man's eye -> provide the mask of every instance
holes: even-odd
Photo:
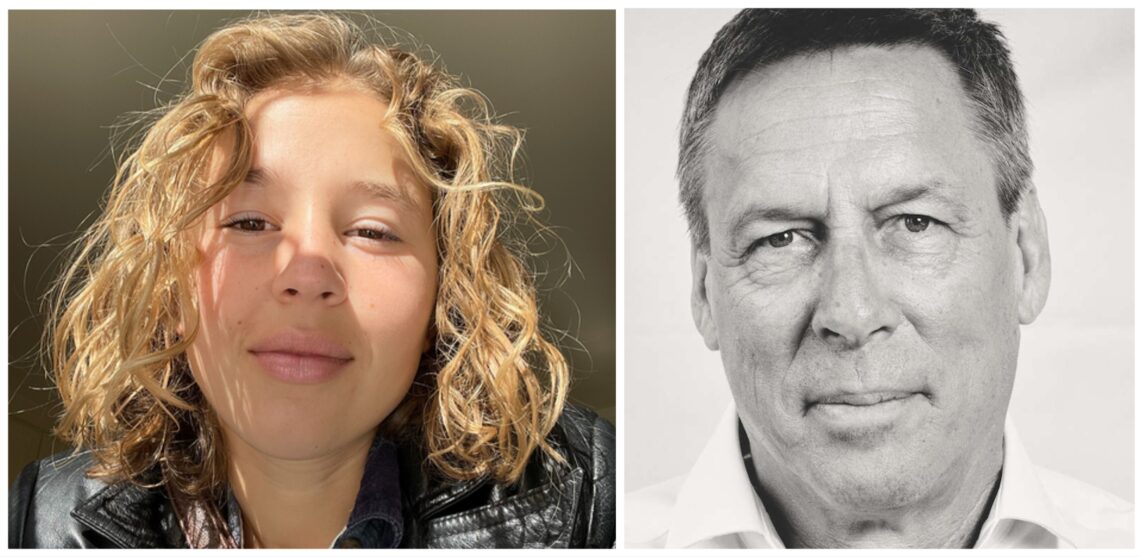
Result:
[[[758,245],[762,247],[766,245],[773,248],[782,248],[791,244],[795,239],[795,232],[788,230],[759,239]]]
[[[956,245],[956,236],[952,227],[934,217],[918,214],[901,214],[891,218],[884,222],[881,232],[883,241],[899,254],[921,255],[948,254],[952,252]]]
[[[914,233],[920,233],[926,231],[934,220],[930,217],[922,215],[917,215],[909,214],[907,215],[903,215],[903,222],[907,230]]]
[[[758,272],[765,273],[774,273],[786,271],[801,267],[809,263],[817,252],[820,246],[817,233],[810,229],[789,229],[760,238],[752,243],[741,259],[750,261]]]
[[[765,258],[778,257],[784,257],[808,252],[814,247],[813,234],[809,230],[793,229],[783,231],[760,238],[749,246],[747,253],[761,255]]]

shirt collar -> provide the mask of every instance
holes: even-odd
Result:
[[[353,546],[372,548],[394,548],[398,546],[403,534],[404,521],[402,512],[398,457],[396,447],[393,442],[377,434],[367,458],[359,492],[345,530],[337,538],[332,547]]]
[[[747,546],[784,548],[767,513],[754,493],[743,461],[737,430],[737,414],[734,405],[730,405],[721,418],[713,433],[679,492],[671,519],[665,547],[686,547],[697,546],[723,536],[739,536],[752,540]]]
[[[718,538],[734,537],[748,542],[742,546],[756,548],[784,548],[768,513],[752,488],[744,462],[737,432],[738,419],[735,404],[730,404],[679,491],[664,547],[725,546]],[[1061,547],[1075,547],[1065,533],[1068,527],[1045,490],[1011,420],[1007,418],[1005,426],[1003,466],[999,490],[975,547],[1020,547],[1020,541],[1030,538],[1040,539],[1043,530],[1056,538]]]
[[[1057,511],[1056,506],[1047,493],[1011,419],[1007,415],[1004,434],[1003,467],[998,494],[987,518],[982,527],[976,547],[1020,547],[1019,539],[1029,536],[1040,536],[1039,528],[1056,537],[1060,547],[1075,547],[1071,538],[1064,534],[1071,528]]]

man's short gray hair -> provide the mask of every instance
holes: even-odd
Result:
[[[681,127],[678,172],[681,199],[695,246],[708,248],[708,222],[702,199],[705,173],[702,166],[708,147],[706,133],[722,94],[738,76],[798,55],[805,55],[854,46],[885,46],[910,45],[931,47],[945,56],[956,69],[963,88],[975,111],[975,131],[989,150],[997,176],[997,194],[1002,213],[1007,218],[1017,208],[1022,192],[1029,187],[1032,171],[1022,97],[1005,38],[997,26],[979,19],[973,9],[867,9],[845,10],[819,9],[759,9],[742,11],[721,29],[702,57],[689,88]]]

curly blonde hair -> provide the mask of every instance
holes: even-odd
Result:
[[[201,216],[242,182],[250,168],[253,139],[243,109],[252,96],[271,87],[315,87],[342,80],[364,87],[389,105],[382,126],[397,141],[418,178],[432,192],[440,270],[433,326],[435,341],[409,394],[382,426],[388,433],[415,435],[436,471],[451,479],[490,477],[503,483],[517,480],[534,450],[560,458],[545,439],[562,412],[570,375],[562,352],[541,334],[533,277],[524,262],[525,250],[509,239],[514,217],[530,218],[542,208],[539,194],[514,183],[511,175],[522,140],[519,130],[495,122],[486,99],[435,65],[399,47],[369,42],[366,31],[340,15],[309,14],[259,17],[231,24],[205,39],[193,60],[191,90],[154,113],[157,119],[120,164],[101,216],[77,243],[77,254],[57,285],[49,334],[53,372],[65,408],[55,432],[78,447],[94,449],[94,476],[166,486],[173,494],[206,500],[217,495],[226,482],[226,462],[216,418],[191,376],[185,356],[197,327],[178,335],[180,321],[198,319],[191,273],[199,257],[190,236]],[[212,153],[224,135],[236,138],[219,179],[209,180]]]

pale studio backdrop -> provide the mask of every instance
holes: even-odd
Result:
[[[1043,313],[1034,324],[1024,327],[1011,413],[1035,463],[1072,475],[1134,501],[1134,164],[1133,15],[1131,10],[981,10],[982,18],[999,23],[1008,39],[1027,102],[1035,181],[1048,222],[1053,262],[1052,289]],[[707,351],[690,318],[690,279],[688,242],[674,178],[679,122],[685,90],[703,51],[736,10],[629,10],[625,17],[625,151],[625,303],[625,490],[630,491],[687,472],[730,398],[718,353]]]

